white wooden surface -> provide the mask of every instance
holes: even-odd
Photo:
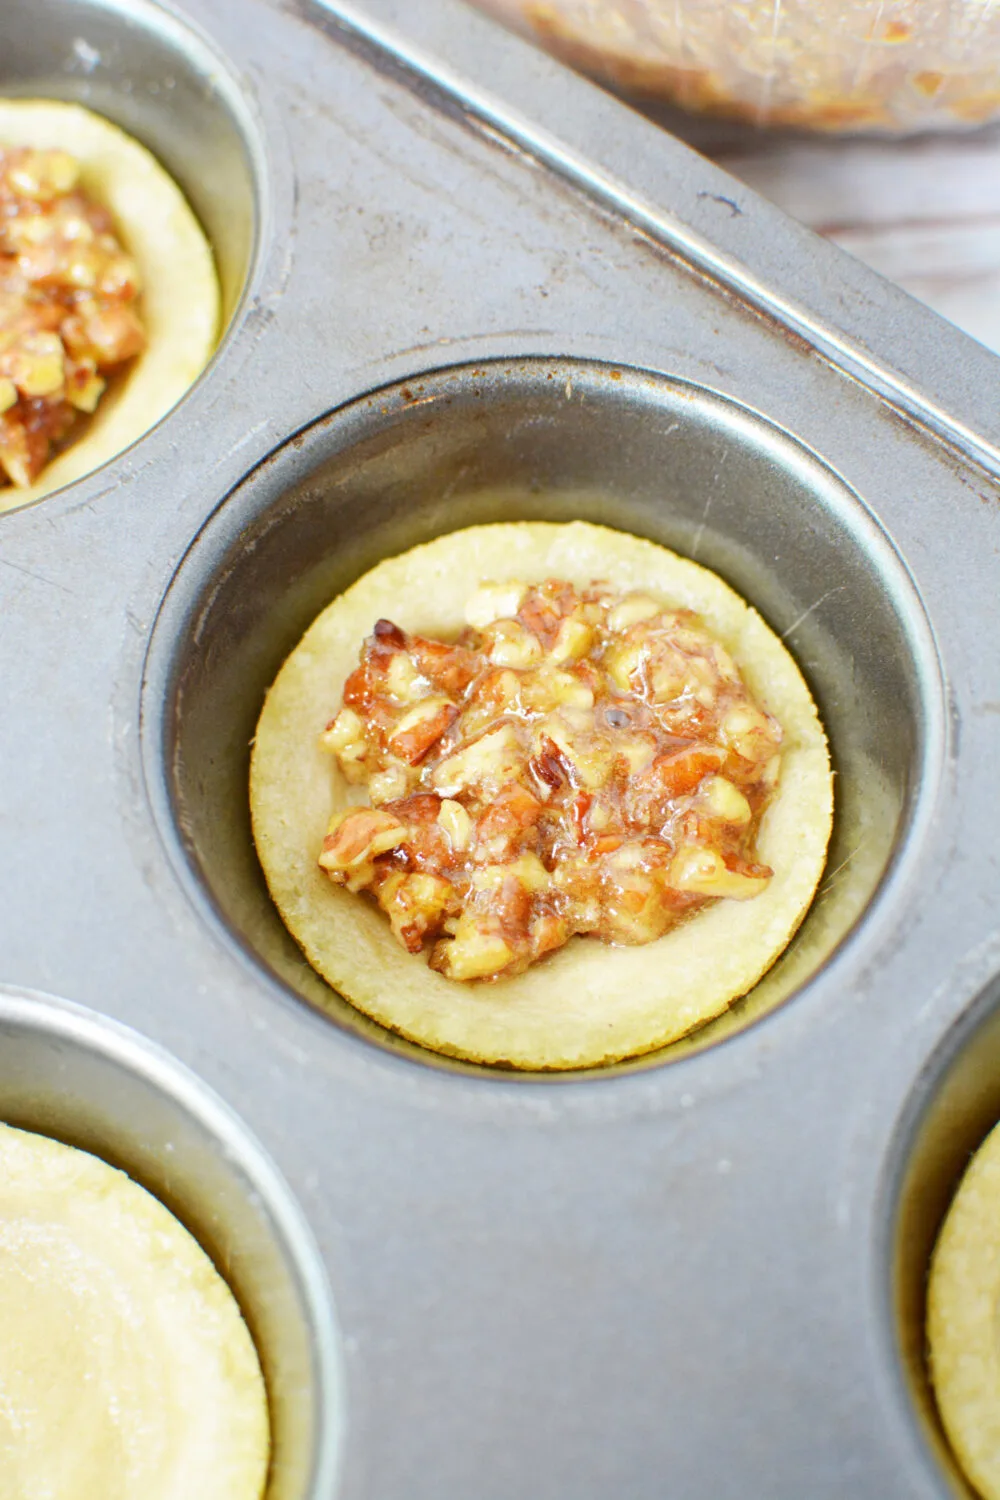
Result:
[[[772,132],[695,116],[654,104],[644,108],[647,114],[822,235],[835,242],[992,349],[1000,353],[1000,121],[991,127],[906,138],[843,137]],[[962,36],[967,47],[1000,0],[959,0],[950,19],[961,34],[961,14],[972,23],[972,34]],[[481,8],[509,18],[528,9],[525,0],[472,0]],[[874,26],[882,20],[883,3],[868,0]],[[782,0],[774,0],[774,20],[777,25]],[[996,46],[984,39],[984,59]],[[626,34],[633,23],[622,20]],[[666,13],[666,2],[654,8]]]
[[[818,233],[834,241],[991,348],[1000,352],[1000,125],[967,134],[914,137],[906,140],[784,136],[670,116],[661,122]]]

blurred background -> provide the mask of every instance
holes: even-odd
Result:
[[[1000,0],[544,0],[476,0],[480,7],[617,93],[820,234],[842,246],[992,349],[1000,351]]]

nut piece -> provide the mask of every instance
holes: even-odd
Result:
[[[392,872],[380,886],[377,895],[379,903],[387,913],[394,934],[399,942],[411,953],[419,952],[428,933],[437,929],[453,891],[451,883],[439,876],[421,872],[410,873]]]
[[[627,640],[616,646],[612,646],[605,655],[604,668],[614,685],[623,693],[629,693],[633,690],[632,677],[638,668],[646,645],[642,640]]]
[[[550,709],[558,705],[572,710],[589,709],[594,706],[594,692],[586,683],[572,673],[546,664],[535,673],[530,681],[524,685],[524,690],[531,707],[542,710]]]
[[[357,877],[365,884],[368,874],[367,867],[375,857],[399,845],[406,837],[406,829],[396,818],[378,809],[352,808],[334,815],[330,822],[318,863],[330,874],[352,883],[348,877]]]
[[[435,768],[431,778],[434,789],[445,798],[453,797],[456,792],[468,787],[479,786],[488,794],[495,794],[500,787],[516,777],[525,760],[514,728],[508,724],[491,731],[444,760]]]
[[[610,854],[606,861],[601,895],[604,908],[601,921],[601,934],[607,940],[629,944],[643,944],[654,940],[664,932],[670,920],[669,913],[660,899],[663,871],[647,868],[647,852],[639,842],[630,842]]]
[[[388,747],[393,754],[413,765],[417,764],[446,731],[458,716],[458,710],[445,695],[430,695],[405,713],[396,726],[388,741]]]
[[[397,763],[388,765],[383,771],[372,774],[369,780],[369,796],[373,805],[379,805],[405,797],[409,789],[409,778],[406,767]]]
[[[363,720],[350,706],[345,706],[326,727],[320,737],[320,746],[331,753],[340,753],[358,744],[363,747],[365,743]]]
[[[98,375],[92,361],[88,362],[81,362],[71,369],[67,368],[66,398],[76,409],[91,415],[94,412],[106,387],[106,381]]]
[[[24,213],[5,224],[5,233],[8,241],[17,251],[26,246],[43,245],[51,241],[56,235],[58,226],[57,221],[41,213],[35,214]],[[62,234],[67,238],[65,226]]]
[[[762,747],[775,744],[775,737],[771,723],[765,715],[746,702],[730,708],[723,717],[721,724],[724,741],[741,757],[752,760],[760,756]]]
[[[603,788],[611,778],[614,762],[614,752],[599,741],[595,741],[586,728],[576,731],[567,714],[555,713],[540,721],[535,730],[535,743],[536,753],[545,751],[544,740],[548,739],[558,750],[562,759],[571,769],[577,784],[592,792]]]
[[[653,617],[661,612],[662,606],[645,593],[634,593],[628,595],[612,608],[608,616],[608,628],[615,633],[622,633],[636,623]]]
[[[411,702],[418,698],[424,689],[425,684],[406,651],[398,651],[393,654],[390,660],[386,676],[387,687],[390,694],[401,702]]]
[[[699,790],[699,798],[709,815],[725,823],[736,826],[744,826],[750,821],[752,814],[750,805],[746,798],[732,783],[722,776],[715,775],[707,778],[702,784]]]
[[[55,194],[64,194],[69,192],[78,184],[80,173],[80,165],[74,157],[64,151],[52,150],[45,153],[44,178]]]
[[[454,851],[464,850],[468,845],[471,833],[472,823],[470,816],[462,804],[454,800],[446,798],[442,800],[437,820],[447,836]]]
[[[24,158],[9,170],[9,178],[18,193],[30,198],[44,200],[69,192],[77,185],[80,168],[76,160],[66,152],[55,150],[29,151]]]
[[[541,646],[536,636],[515,620],[500,619],[487,628],[489,638],[489,656],[491,661],[502,667],[525,669],[540,661],[542,654]]]
[[[504,584],[488,584],[477,590],[469,599],[464,610],[466,622],[475,629],[482,630],[498,619],[514,618],[527,591],[524,585],[515,581]]]
[[[365,780],[365,762],[367,751],[363,722],[358,714],[349,706],[345,706],[327,726],[319,737],[320,748],[336,755],[345,778],[353,784],[359,784]]]
[[[676,890],[715,898],[750,899],[764,890],[768,882],[768,876],[754,877],[740,874],[727,869],[720,855],[712,850],[692,845],[683,846],[675,856],[668,870],[667,883]]]
[[[441,946],[441,968],[446,977],[457,980],[469,980],[493,976],[509,964],[514,955],[512,949],[499,933],[486,929],[473,918],[464,915],[457,923],[454,939]]]
[[[60,390],[64,383],[64,356],[62,342],[56,333],[38,332],[21,336],[15,348],[7,358],[8,373],[20,392],[30,398],[49,396]]]
[[[514,860],[501,864],[484,866],[473,873],[472,884],[476,890],[497,891],[509,877],[516,877],[530,893],[536,894],[551,887],[551,878],[538,856],[527,851]]]
[[[656,742],[652,735],[630,737],[617,745],[617,753],[627,764],[629,775],[635,777],[651,764],[656,754]]]
[[[571,617],[563,620],[549,654],[551,660],[557,663],[579,660],[587,654],[594,642],[594,633],[591,627],[584,622]]]
[[[688,665],[679,653],[670,649],[660,649],[656,653],[649,671],[649,679],[652,701],[657,704],[671,702],[682,695],[688,685]]]

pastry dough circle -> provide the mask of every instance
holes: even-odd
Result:
[[[928,1287],[928,1339],[930,1371],[938,1406],[947,1434],[966,1474],[986,1500],[1000,1500],[1000,1129],[997,1125],[974,1156],[963,1177],[943,1225],[933,1254]]]
[[[255,841],[273,900],[313,967],[362,1012],[428,1048],[465,1059],[529,1069],[564,1069],[595,1065],[653,1050],[681,1037],[718,1014],[753,985],[784,950],[808,908],[823,869],[832,820],[832,780],[825,736],[811,696],[790,654],[757,613],[715,574],[649,541],[588,523],[523,522],[472,527],[448,535],[377,565],[323,611],[287,659],[266,699],[257,729],[251,767],[251,808]],[[332,884],[315,863],[331,813],[361,800],[318,744],[318,735],[338,705],[340,691],[376,618],[386,616],[406,630],[449,638],[461,631],[465,600],[482,581],[540,581],[548,576],[583,586],[600,579],[618,590],[645,589],[670,605],[694,609],[732,655],[754,697],[777,718],[785,733],[779,789],[761,824],[757,856],[776,871],[763,894],[750,901],[718,901],[652,944],[614,948],[580,936],[515,978],[471,986],[447,979],[398,946],[382,913],[362,897]]]
[[[267,1479],[269,1437],[266,1396],[257,1354],[235,1299],[201,1247],[165,1206],[121,1172],[90,1154],[45,1137],[0,1125],[0,1500],[260,1500]]]

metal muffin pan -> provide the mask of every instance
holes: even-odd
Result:
[[[322,1253],[344,1339],[346,1390],[313,1384],[345,1423],[339,1494],[350,1500],[623,1496],[938,1497],[963,1493],[935,1429],[920,1358],[920,1292],[932,1235],[969,1143],[990,1124],[1000,930],[994,899],[1000,676],[996,655],[1000,409],[996,360],[638,118],[451,0],[286,6],[271,0],[205,0],[193,25],[151,7],[45,0],[27,7],[0,64],[0,91],[81,96],[147,139],[184,182],[227,266],[230,329],[212,365],[174,414],[98,474],[0,522],[4,862],[0,879],[3,979],[85,1003],[169,1049],[243,1120],[286,1181]],[[787,636],[821,702],[838,764],[838,844],[821,903],[776,973],[714,1033],[639,1065],[558,1080],[446,1067],[366,1025],[308,974],[261,895],[239,790],[257,703],[283,652],[327,593],[397,546],[487,516],[582,513],[664,539],[719,569]],[[156,1190],[159,1094],[148,1089],[107,1149]],[[231,1233],[252,1260],[254,1188],[208,1147]],[[325,1303],[296,1294],[295,1251],[265,1213],[277,1284],[321,1345]],[[53,1131],[87,1144],[91,1105],[77,1084]],[[312,1440],[287,1500],[327,1500]],[[176,1206],[219,1255],[196,1173]],[[268,1325],[233,1271],[266,1357]],[[242,209],[212,208],[222,179]]]
[[[148,146],[183,189],[211,241],[221,282],[223,338],[241,304],[254,272],[269,200],[264,142],[255,112],[237,74],[220,50],[194,24],[146,0],[4,0],[2,84],[3,96],[58,99],[81,104],[107,117]]]
[[[457,526],[514,518],[583,518],[651,537],[722,572],[796,649],[824,712],[838,774],[839,810],[828,879],[786,956],[745,1000],[685,1045],[702,1047],[771,1009],[820,966],[863,910],[905,838],[928,782],[940,690],[934,646],[909,577],[859,499],[812,455],[752,413],[697,387],[618,367],[541,358],[453,368],[376,392],[322,420],[257,468],[214,514],[176,574],[157,625],[146,673],[143,713],[150,787],[170,799],[161,816],[170,846],[180,841],[198,883],[239,940],[296,991],[351,1027],[399,1046],[314,976],[276,914],[253,850],[247,798],[249,750],[263,698],[281,663],[319,610],[374,562]],[[412,1046],[413,1056],[443,1064],[444,1059]]]
[[[188,1071],[134,1033],[79,1006],[0,985],[0,1115],[6,1123],[60,1139],[121,1167],[169,1206],[205,1247],[234,1291],[255,1338],[267,1384],[272,1430],[272,1462],[267,1495],[275,1499],[329,1491],[334,1484],[342,1429],[341,1358],[322,1259],[292,1196],[262,1151],[234,1114]]]
[[[905,1377],[910,1387],[924,1434],[962,1495],[975,1493],[956,1470],[937,1415],[924,1361],[924,1289],[921,1269],[929,1260],[938,1231],[969,1158],[1000,1119],[1000,986],[994,981],[946,1035],[915,1084],[910,1104],[900,1122],[893,1151],[891,1176],[895,1190],[887,1193],[885,1233],[888,1241],[891,1291]]]

